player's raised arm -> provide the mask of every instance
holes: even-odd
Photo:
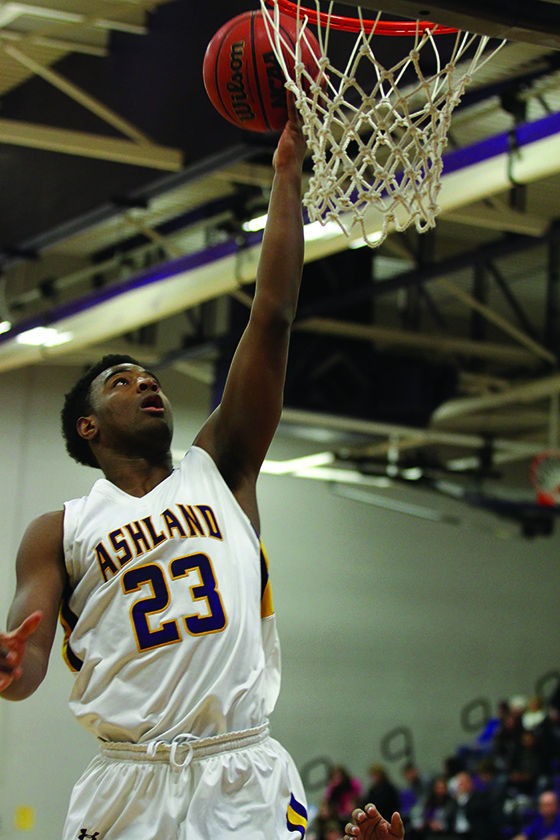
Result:
[[[304,242],[301,203],[302,168],[306,147],[297,113],[291,95],[288,100],[289,119],[280,138],[273,161],[275,171],[257,275],[256,289],[249,320],[232,361],[221,403],[199,434],[195,443],[210,452],[227,482],[254,522],[251,499],[244,496],[246,488],[249,496],[281,416],[290,331],[295,316],[303,264]]]
[[[0,633],[0,696],[6,699],[17,700],[23,699],[33,693],[45,676],[58,618],[58,611],[66,580],[63,557],[62,534],[63,511],[43,515],[30,524],[22,540],[16,563],[16,592],[9,612],[6,633]]]

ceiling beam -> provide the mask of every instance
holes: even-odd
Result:
[[[549,228],[550,222],[546,219],[515,210],[504,205],[499,208],[488,207],[480,204],[476,204],[453,210],[442,214],[441,218],[452,222],[486,229],[538,237],[543,237]]]
[[[546,377],[509,388],[497,394],[451,400],[439,406],[432,415],[432,423],[441,423],[451,418],[473,413],[484,410],[489,410],[519,403],[529,403],[556,395],[560,392],[560,374],[553,374]]]
[[[10,144],[81,156],[175,172],[182,168],[183,156],[180,150],[149,143],[139,143],[122,139],[105,137],[101,135],[55,128],[0,118],[0,142]]]
[[[240,143],[201,161],[189,164],[174,171],[170,171],[144,186],[127,192],[123,198],[127,206],[145,206],[166,193],[200,181],[221,167],[228,166],[233,161],[245,159],[263,151],[263,149]],[[113,200],[100,205],[78,217],[72,218],[56,227],[45,231],[18,243],[15,253],[3,253],[0,249],[0,267],[4,270],[15,267],[23,262],[26,254],[44,254],[48,249],[60,247],[67,240],[77,236],[86,235],[88,231],[99,225],[103,225],[120,216],[122,212],[122,201],[117,202]],[[203,214],[207,217],[215,212],[216,202],[211,202],[183,216],[185,226],[199,220]],[[105,259],[104,254],[95,253],[96,258]]]
[[[63,38],[55,38],[51,36],[29,33],[24,34],[10,30],[0,29],[0,39],[8,42],[29,44],[58,51],[63,50],[67,52],[73,52],[90,55],[103,58],[109,55],[108,47],[85,43]]]
[[[514,326],[491,308],[482,303],[472,296],[465,292],[456,283],[440,276],[437,282],[453,295],[476,313],[492,323],[501,330],[535,354],[535,356],[555,366],[557,362],[556,356],[539,343]]]
[[[0,48],[15,61],[42,78],[50,84],[126,136],[141,144],[148,144],[152,141],[134,126],[101,102],[71,82],[53,69],[45,66],[15,47],[4,44],[0,41]]]
[[[62,9],[27,3],[9,2],[2,4],[0,11],[0,28],[8,25],[23,15],[45,19],[62,23],[79,24],[101,29],[125,32],[131,34],[145,35],[148,29],[143,25],[115,19],[107,19],[69,11]]]
[[[487,439],[480,435],[462,434],[431,428],[417,428],[354,418],[330,415],[297,409],[285,408],[282,414],[282,423],[292,426],[297,425],[310,428],[330,430],[331,432],[346,433],[369,436],[401,438],[406,441],[414,438],[420,446],[439,445],[478,450],[488,445]],[[522,441],[497,438],[492,441],[495,453],[504,453],[511,460],[529,458],[542,451],[542,441]]]
[[[498,434],[504,435],[510,433],[518,436],[522,433],[539,433],[539,437],[546,435],[549,421],[548,412],[537,410],[533,406],[521,407],[513,413],[506,405],[502,410],[498,410],[458,416],[447,420],[445,424],[446,430],[452,431],[455,427],[463,433],[468,433],[489,435]]]
[[[452,354],[488,359],[508,364],[533,366],[540,363],[531,352],[518,347],[495,343],[474,341],[457,337],[413,332],[402,330],[323,318],[309,318],[303,321],[297,321],[294,329],[301,332],[308,332],[369,341],[381,345],[409,347],[447,355]]]

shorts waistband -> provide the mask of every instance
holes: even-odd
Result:
[[[246,748],[259,743],[266,739],[269,735],[270,728],[268,722],[258,727],[205,738],[198,738],[190,734],[179,734],[170,742],[157,740],[142,744],[123,742],[104,741],[100,740],[100,747],[101,753],[110,758],[128,760],[168,763],[180,769],[187,766],[193,761],[217,754]]]

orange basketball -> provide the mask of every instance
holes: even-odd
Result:
[[[278,131],[283,128],[287,118],[285,80],[283,73],[274,53],[261,10],[245,12],[235,17],[222,26],[213,37],[207,47],[203,64],[203,79],[208,96],[217,111],[227,120],[243,129],[258,132]],[[314,78],[318,73],[317,61],[320,55],[319,45],[312,33],[308,31],[301,42],[301,57],[307,71]],[[288,15],[281,15],[281,32],[295,52],[297,37],[297,21]],[[293,72],[294,60],[287,48],[282,48],[287,67]]]

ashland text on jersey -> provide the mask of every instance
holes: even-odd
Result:
[[[105,581],[131,560],[138,557],[167,540],[175,538],[188,539],[192,537],[207,537],[213,539],[222,540],[222,533],[212,507],[205,504],[189,505],[178,503],[164,509],[154,523],[151,516],[130,522],[110,531],[105,540],[101,540],[95,547],[95,551],[100,570]]]

